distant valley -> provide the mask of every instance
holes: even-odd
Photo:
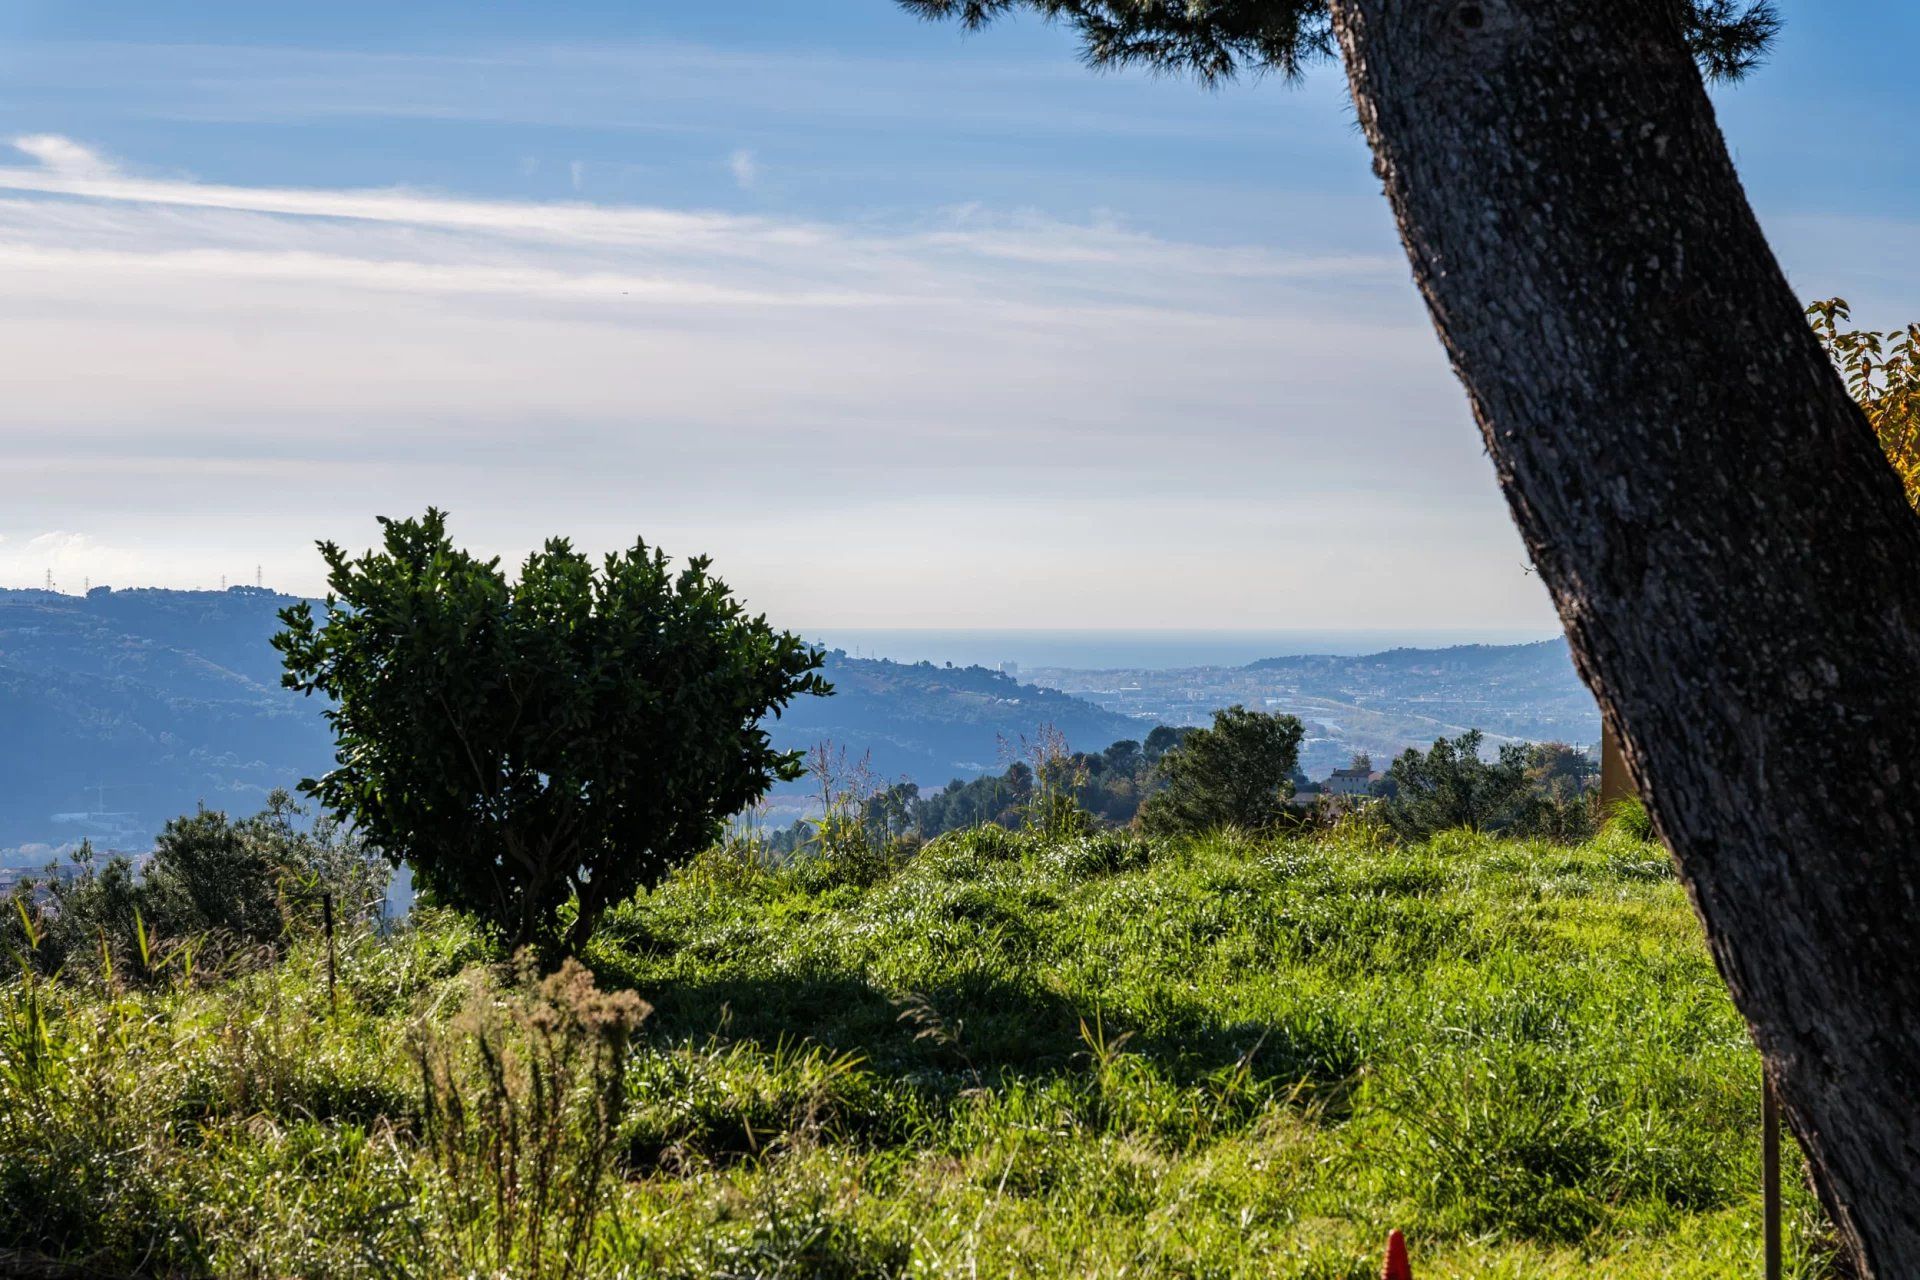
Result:
[[[253,587],[223,591],[96,590],[85,596],[0,589],[0,854],[21,865],[87,836],[108,849],[142,849],[165,820],[200,803],[237,812],[258,809],[268,791],[329,768],[332,743],[319,704],[279,687],[279,659],[268,642],[292,597]],[[925,789],[999,769],[1041,725],[1053,725],[1076,749],[1097,750],[1123,738],[1143,738],[1155,723],[1203,724],[1215,708],[1233,703],[1297,714],[1310,726],[1301,764],[1316,779],[1360,749],[1384,756],[1472,726],[1505,737],[1590,742],[1598,736],[1598,713],[1574,673],[1563,640],[1526,645],[1404,649],[1360,657],[1276,657],[1245,666],[1093,671],[1039,667],[1013,675],[977,666],[898,662],[830,652],[826,669],[836,696],[801,700],[768,728],[779,745],[805,749],[826,738],[866,761],[877,781],[911,778]],[[776,800],[776,812],[796,811],[808,786],[801,782]]]
[[[1517,645],[1463,645],[1431,649],[1402,648],[1361,656],[1289,656],[1264,659],[1247,665],[1090,671],[1067,668],[1034,668],[1025,677],[1140,720],[1179,725],[1205,723],[1215,708],[1233,704],[1297,715],[1309,725],[1300,765],[1317,779],[1359,751],[1370,752],[1379,766],[1399,751],[1473,728],[1483,729],[1491,740],[1563,741],[1582,746],[1597,741],[1600,733],[1599,709],[1574,670],[1564,638]]]
[[[108,849],[141,849],[165,820],[198,805],[251,813],[272,789],[324,771],[331,766],[332,742],[319,703],[279,687],[280,657],[268,642],[292,597],[252,587],[224,591],[96,590],[85,596],[0,589],[0,846],[17,866],[85,837]],[[1121,713],[983,668],[859,659],[833,650],[825,668],[836,695],[801,699],[768,728],[778,746],[801,749],[830,738],[884,782],[908,777],[929,788],[1003,767],[1003,746],[1018,751],[1020,738],[1052,723],[1074,743],[1101,746],[1146,730]]]

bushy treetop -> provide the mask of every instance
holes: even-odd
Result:
[[[569,902],[575,917],[567,945],[581,946],[601,911],[712,842],[726,819],[800,771],[799,754],[775,750],[760,723],[798,695],[827,693],[818,650],[746,612],[699,556],[675,573],[665,554],[642,543],[596,563],[558,538],[527,559],[517,581],[449,542],[444,513],[430,509],[422,519],[382,520],[383,547],[355,558],[323,542],[331,590],[319,615],[305,602],[285,611],[275,644],[285,656],[287,687],[330,697],[338,767],[305,787],[395,860],[406,860],[429,893],[495,921],[517,942],[552,941]]]
[[[1252,711],[1237,705],[1215,712],[1212,726],[1186,730],[1157,762],[1165,787],[1147,799],[1140,809],[1141,826],[1153,833],[1201,832],[1226,827],[1257,831],[1274,827],[1285,821],[1304,727],[1295,716]]]

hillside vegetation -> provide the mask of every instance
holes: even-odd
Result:
[[[516,971],[461,919],[430,913],[384,937],[364,929],[342,940],[334,1004],[318,933],[305,926],[287,950],[215,960],[165,945],[102,976],[12,977],[0,991],[0,1243],[127,1273],[249,1275],[832,1277],[1070,1275],[1369,1278],[1389,1227],[1407,1230],[1420,1277],[1716,1277],[1757,1268],[1759,1066],[1662,852],[1617,830],[1576,848],[1451,833],[1405,848],[1355,825],[1314,839],[1147,840],[1112,833],[1055,840],[989,828],[940,838],[904,863],[823,857],[772,867],[751,847],[718,848],[608,917],[587,960],[541,982]],[[1790,1176],[1790,1273],[1822,1276],[1818,1211]]]

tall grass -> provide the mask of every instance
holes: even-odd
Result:
[[[1370,1276],[1389,1226],[1409,1232],[1421,1276],[1718,1276],[1757,1262],[1759,1066],[1660,851],[1619,823],[1578,849],[1452,833],[1402,848],[1356,819],[1313,837],[1156,842],[1128,836],[986,830],[937,839],[906,861],[771,860],[720,851],[611,915],[584,969],[541,979],[501,959],[461,920],[431,915],[389,937],[355,935],[342,950],[338,1010],[327,1001],[317,940],[297,941],[277,965],[126,988],[23,971],[0,988],[0,1244],[106,1267],[187,1275],[858,1277],[993,1275]],[[1790,1204],[1792,1275],[1830,1275],[1815,1204],[1797,1181]]]
[[[471,973],[462,1012],[444,1027],[427,1021],[416,1027],[413,1050],[421,1081],[420,1144],[428,1159],[422,1180],[426,1254],[462,1275],[510,1275],[528,1280],[573,1280],[590,1272],[597,1216],[603,1211],[623,1105],[628,1042],[649,1010],[631,991],[600,992],[587,971],[571,960],[549,977],[538,979],[525,955],[516,960],[517,982],[503,988],[482,971]]]

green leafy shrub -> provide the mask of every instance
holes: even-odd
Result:
[[[337,928],[353,929],[381,916],[388,870],[359,840],[327,818],[303,828],[304,812],[285,791],[274,791],[261,812],[238,820],[207,808],[167,822],[142,877],[125,857],[100,862],[86,843],[73,855],[74,875],[49,879],[44,903],[22,894],[11,919],[0,922],[0,933],[20,942],[19,922],[31,914],[37,935],[31,954],[46,972],[83,969],[120,980],[158,982],[197,963],[204,967],[259,951],[280,952],[300,934],[321,928],[326,897]]]
[[[1382,803],[1382,814],[1401,840],[1422,840],[1450,830],[1499,831],[1514,827],[1533,792],[1526,774],[1526,749],[1518,744],[1504,744],[1493,762],[1482,758],[1483,735],[1476,729],[1453,739],[1438,739],[1425,754],[1411,748],[1391,764],[1387,777],[1391,796]]]
[[[431,509],[419,520],[382,520],[383,547],[354,559],[333,543],[321,544],[330,591],[320,615],[304,602],[282,612],[285,630],[273,639],[285,657],[287,687],[331,698],[327,717],[338,739],[337,768],[304,787],[391,858],[409,862],[424,893],[490,920],[513,945],[583,948],[604,910],[691,858],[721,835],[726,819],[762,797],[774,781],[798,776],[798,755],[774,750],[761,722],[796,696],[827,693],[818,651],[745,611],[699,556],[674,573],[665,554],[640,543],[597,564],[558,538],[527,559],[517,580],[450,543],[443,513]]]

